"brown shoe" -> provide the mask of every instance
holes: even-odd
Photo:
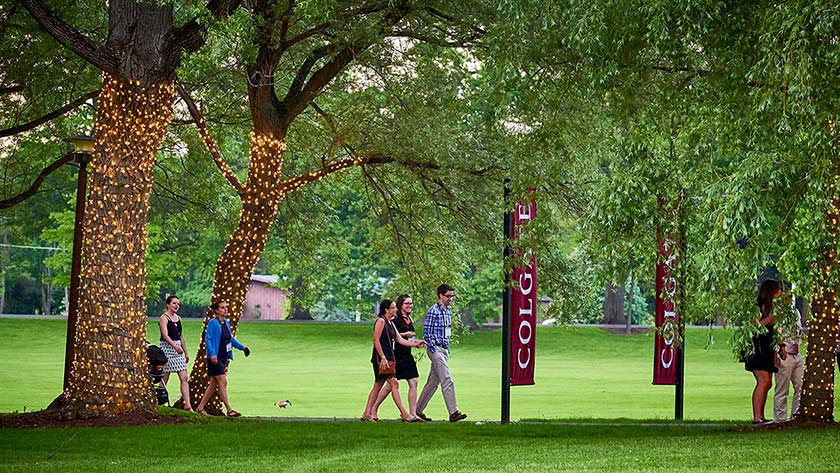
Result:
[[[451,422],[457,422],[466,418],[467,416],[466,414],[459,412],[461,411],[456,411],[450,415],[449,420]]]
[[[433,420],[422,413],[418,413],[417,416],[419,418],[426,422],[430,422]]]

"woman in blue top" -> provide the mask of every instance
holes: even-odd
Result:
[[[233,337],[230,325],[226,317],[228,310],[228,303],[222,299],[210,305],[214,316],[208,323],[205,336],[208,374],[211,378],[208,386],[197,408],[197,412],[205,415],[209,415],[204,409],[214,392],[218,391],[219,397],[227,409],[227,417],[239,417],[240,413],[232,409],[228,401],[226,372],[228,364],[233,358],[232,347],[243,351],[246,357],[250,355],[250,350],[239,342]]]

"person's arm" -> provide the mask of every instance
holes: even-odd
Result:
[[[773,308],[772,304],[767,312],[767,315],[764,315],[764,304],[761,307],[761,315],[759,319],[759,324],[766,327],[767,326],[775,323],[776,316],[772,313]]]
[[[380,338],[383,330],[385,330],[385,320],[382,318],[378,318],[375,324],[374,331],[374,348],[379,357],[379,365],[382,367],[387,367],[389,360],[385,357],[383,348],[380,341]]]
[[[395,326],[399,332],[400,335],[404,338],[408,338],[413,337],[416,335],[414,331],[411,330],[411,327],[408,322],[407,324],[402,317],[398,315],[394,322]]]
[[[165,315],[160,315],[159,326],[162,340],[166,343],[173,347],[178,354],[180,348],[179,348],[169,336],[168,331],[167,325],[168,319]]]
[[[233,333],[229,323],[230,322],[226,320],[225,322],[228,327],[228,329],[231,333],[231,343],[233,347],[244,351],[246,347],[233,337],[232,333]]]
[[[397,336],[396,342],[400,344],[400,345],[417,348],[425,346],[425,341],[409,341],[404,338],[398,331]],[[414,332],[407,332],[413,335]]]
[[[205,337],[206,353],[212,364],[216,365],[218,361],[217,354],[218,345],[221,333],[221,326],[216,319],[212,319],[208,324]]]
[[[424,339],[427,345],[434,346],[442,343],[440,337],[443,337],[443,314],[438,309],[436,304],[427,313],[424,322]]]
[[[188,349],[187,349],[185,340],[183,336],[183,333],[181,333],[181,339],[180,337],[182,351],[185,358],[185,362],[188,363],[189,361]]]

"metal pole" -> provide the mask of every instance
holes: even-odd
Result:
[[[510,424],[510,354],[511,350],[510,339],[511,326],[510,310],[511,288],[511,272],[508,266],[511,251],[510,242],[512,238],[513,224],[510,209],[510,178],[504,178],[504,232],[505,240],[503,254],[503,263],[505,267],[505,287],[503,293],[502,316],[502,347],[501,392],[501,424]]]
[[[675,420],[683,420],[684,404],[684,329],[683,331],[684,324],[682,320],[678,323],[680,336],[683,340],[677,348],[677,360],[675,394]]]
[[[685,212],[686,198],[686,193],[684,189],[680,194],[680,205],[678,213],[680,237],[679,248],[678,277],[678,315],[679,319],[678,326],[677,367],[675,391],[675,420],[683,420],[684,402],[684,364],[685,342],[685,323],[684,319],[685,311],[685,295],[687,242],[686,229],[686,217]]]
[[[74,236],[72,253],[71,274],[68,307],[67,331],[65,353],[64,382],[63,386],[65,393],[69,387],[70,375],[74,359],[74,346],[76,331],[80,277],[82,237],[82,228],[85,211],[87,178],[86,166],[91,157],[90,153],[76,152],[73,160],[79,164],[79,168],[77,180],[77,191],[75,213]]]

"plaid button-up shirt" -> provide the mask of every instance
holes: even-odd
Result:
[[[451,320],[452,314],[450,309],[442,305],[438,302],[427,311],[424,321],[424,339],[429,350],[434,352],[436,346],[448,349],[449,347],[450,339],[446,332],[451,331]]]

